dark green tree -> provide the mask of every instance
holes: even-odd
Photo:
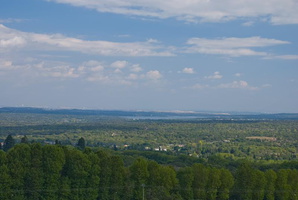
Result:
[[[26,177],[30,170],[31,156],[31,150],[28,144],[19,144],[10,149],[7,153],[7,158],[9,173],[12,181],[11,190],[13,191],[12,196],[13,194],[13,199],[19,200],[23,200],[27,198],[25,197],[26,183]]]
[[[43,199],[48,200],[57,200],[59,196],[59,188],[61,177],[62,170],[65,163],[65,154],[62,148],[56,145],[47,145],[42,148],[43,152],[43,158],[42,162],[43,174],[44,175],[43,179],[43,186],[44,190],[42,193]]]
[[[193,188],[194,199],[199,199],[206,200],[207,198],[207,188],[206,188],[209,176],[209,168],[208,168],[201,164],[195,164],[192,166],[194,178],[192,186]]]
[[[3,150],[6,151],[7,151],[12,148],[15,144],[15,140],[13,139],[12,135],[8,135],[4,142]]]
[[[221,184],[221,174],[220,170],[215,168],[211,168],[209,171],[209,175],[206,189],[207,191],[207,199],[210,200],[216,200],[219,188],[220,188]]]
[[[153,161],[148,161],[148,168],[149,176],[146,185],[146,195],[147,199],[153,199],[162,198],[161,190],[163,190],[158,186],[161,184],[160,181],[160,166],[157,162]]]
[[[100,164],[100,172],[99,179],[100,177],[99,188],[98,195],[99,193],[99,199],[103,200],[107,200],[109,199],[110,189],[110,180],[111,174],[110,161],[110,157],[106,151],[100,150],[96,152],[97,157],[98,156]]]
[[[179,181],[179,192],[183,199],[193,199],[193,195],[192,184],[194,179],[193,172],[192,168],[188,167],[184,167],[186,168],[181,168],[177,173],[177,177]]]
[[[123,160],[118,156],[111,156],[109,160],[110,162],[110,167],[111,171],[110,178],[110,192],[109,192],[111,197],[116,200],[121,200],[124,195],[125,191],[123,190],[124,186],[125,174],[125,170]]]
[[[177,186],[178,182],[176,178],[176,173],[174,169],[172,167],[159,165],[157,162],[153,161],[148,161],[148,168],[149,176],[147,180],[146,188],[147,199],[161,199],[159,200],[166,199],[170,199],[171,195],[172,193],[173,195],[174,188]]]
[[[233,188],[234,184],[234,178],[230,171],[226,169],[221,169],[221,174],[220,176],[221,184],[218,190],[218,199],[222,200],[226,200],[229,199],[230,195],[230,190]]]
[[[87,186],[88,179],[89,177],[89,173],[91,169],[91,163],[86,154],[83,153],[83,152],[76,149],[71,149],[65,148],[65,155],[66,161],[63,170],[63,175],[65,176],[69,179],[71,188],[70,199],[88,199],[90,192],[88,187]]]
[[[0,151],[0,199],[3,200],[10,200],[12,196],[11,185],[12,187],[12,180],[10,176],[9,175],[9,171],[7,163],[6,153],[1,150]]]
[[[285,169],[282,169],[278,170],[277,174],[275,194],[276,200],[288,200],[290,196],[290,192],[291,188],[289,184],[288,185],[288,180],[289,170]]]
[[[256,179],[254,181],[253,191],[253,195],[252,196],[254,200],[263,200],[264,198],[265,190],[265,186],[267,185],[265,176],[263,171],[258,170],[254,170],[254,177],[256,177]]]
[[[254,186],[256,179],[255,175],[254,170],[249,163],[244,163],[240,165],[236,172],[235,181],[234,194],[236,199],[243,200],[251,200],[253,195]]]
[[[290,193],[290,199],[297,200],[298,200],[298,171],[295,169],[291,170],[289,172],[288,180],[288,184],[289,184],[291,188]]]
[[[41,199],[42,195],[43,183],[43,168],[42,164],[43,160],[42,148],[41,144],[37,143],[34,143],[30,145],[31,151],[30,165],[30,169],[27,173],[25,179],[25,193],[26,199]]]
[[[272,170],[267,170],[265,173],[266,183],[267,183],[265,187],[265,199],[268,200],[273,200],[276,198],[274,197],[276,181],[277,177],[276,172],[271,169]]]
[[[25,136],[21,138],[21,143],[23,143],[28,144],[29,142],[29,141],[26,135]]]
[[[82,136],[78,141],[78,144],[77,145],[80,150],[84,150],[85,148],[85,140]]]
[[[149,178],[148,165],[148,161],[142,158],[137,158],[133,164],[131,165],[129,169],[134,186],[134,199],[142,199],[143,193],[143,188],[147,182],[148,176]]]
[[[56,139],[55,141],[55,145],[60,145],[62,143],[60,141]]]
[[[89,168],[87,181],[86,186],[87,189],[88,187],[88,192],[86,195],[85,199],[91,199],[89,200],[95,199],[93,200],[97,199],[98,195],[98,191],[100,180],[100,160],[98,156],[93,152],[87,148],[85,150],[85,154],[86,154],[89,161],[90,161],[91,167]]]
[[[174,197],[175,192],[176,194],[175,188],[177,188],[178,182],[178,181],[176,178],[176,172],[173,167],[160,165],[159,169],[159,173],[160,181],[158,184],[160,188],[160,196],[164,198],[159,198],[161,199],[168,200],[166,199],[171,199],[171,197]]]

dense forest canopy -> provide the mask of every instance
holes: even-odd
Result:
[[[222,167],[215,167],[210,163],[195,163],[188,166],[175,168],[170,165],[162,165],[153,160],[138,157],[136,153],[130,165],[125,166],[124,161],[130,158],[126,155],[119,154],[115,151],[109,151],[101,149],[93,150],[87,147],[83,150],[71,146],[51,145],[43,145],[39,143],[23,144],[16,145],[6,152],[0,150],[0,199],[4,200],[19,199],[86,199],[90,200],[103,199],[149,199],[181,200],[198,199],[255,199],[295,199],[298,191],[298,173],[297,169],[286,167],[275,170],[269,169],[261,170],[247,161],[238,162],[236,169],[232,171]],[[292,166],[297,166],[297,162],[292,162]]]

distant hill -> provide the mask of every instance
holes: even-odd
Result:
[[[272,114],[258,113],[243,113],[227,112],[223,113],[209,112],[194,112],[172,111],[135,111],[113,110],[96,110],[74,109],[50,109],[46,108],[24,107],[0,107],[0,113],[20,113],[43,114],[50,114],[73,115],[94,115],[101,116],[118,117],[122,117],[134,119],[206,119],[229,120],[298,120],[298,113],[276,113]]]

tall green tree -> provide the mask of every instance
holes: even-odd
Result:
[[[159,200],[165,199],[169,199],[174,192],[175,187],[177,186],[178,182],[176,178],[176,173],[174,169],[168,166],[164,166],[160,165],[154,161],[148,161],[148,168],[149,176],[147,180],[146,188],[147,199],[161,199]]]
[[[83,152],[76,149],[65,148],[65,164],[63,170],[63,175],[69,178],[71,189],[70,199],[85,199],[90,198],[89,194],[90,190],[87,185],[89,176],[89,173],[91,169],[91,163],[86,154],[83,153]]]
[[[195,164],[192,166],[194,178],[192,186],[193,188],[194,199],[199,199],[206,200],[207,198],[207,186],[209,175],[209,168],[208,168],[201,164]]]
[[[122,189],[124,189],[125,171],[123,160],[118,156],[111,156],[109,160],[110,162],[110,167],[111,171],[110,178],[110,192],[109,192],[111,197],[116,200],[121,200],[124,195],[125,191]]]
[[[288,179],[288,183],[290,186],[291,187],[290,192],[290,199],[293,200],[298,200],[298,171],[295,169],[289,171]]]
[[[159,186],[161,181],[160,172],[160,166],[157,162],[153,161],[148,161],[148,168],[149,176],[146,183],[146,195],[147,199],[155,199],[162,198],[161,192],[159,191],[163,190]]]
[[[225,200],[229,199],[230,195],[230,192],[234,185],[234,178],[230,171],[226,169],[221,169],[220,179],[221,183],[221,184],[218,190],[218,199],[221,200]]]
[[[13,194],[11,190],[12,182],[12,180],[10,176],[9,175],[9,171],[7,163],[6,153],[1,150],[0,151],[0,199],[3,200],[9,200],[11,199]]]
[[[26,175],[29,173],[31,160],[31,150],[28,144],[18,144],[8,151],[7,156],[8,167],[10,176],[12,181],[11,190],[13,191],[12,196],[13,194],[13,199],[18,200],[23,200],[26,198],[25,195],[26,184],[25,179],[26,181]]]
[[[71,199],[71,195],[72,191],[70,179],[66,176],[61,176],[60,179],[60,181],[58,193],[58,199],[61,200],[69,200]]]
[[[209,175],[207,185],[207,199],[210,200],[216,200],[219,188],[220,188],[221,184],[221,174],[220,170],[215,168],[211,168],[209,171]]]
[[[181,168],[177,173],[177,177],[179,181],[179,192],[183,199],[193,199],[193,194],[192,185],[194,178],[193,171],[191,167],[184,167],[186,168]]]
[[[276,181],[277,177],[276,172],[271,169],[265,172],[266,183],[265,188],[265,199],[268,200],[273,200],[275,199],[274,195],[275,193],[275,189]]]
[[[26,135],[25,136],[21,138],[21,143],[23,143],[28,144],[29,142],[29,141]]]
[[[43,170],[43,176],[44,174],[43,181],[43,188],[42,198],[46,200],[57,200],[59,196],[59,188],[61,177],[62,170],[65,163],[65,154],[62,148],[62,147],[55,145],[47,145],[42,148],[43,152],[43,160],[42,158],[43,164],[42,166]]]
[[[34,143],[30,145],[31,152],[30,157],[30,169],[27,173],[25,179],[25,193],[26,199],[41,199],[42,195],[43,185],[43,168],[42,164],[43,158],[42,148],[41,144],[37,143]]]
[[[159,186],[161,187],[162,195],[163,196],[165,200],[175,197],[174,193],[175,194],[176,193],[175,189],[176,189],[178,185],[178,181],[176,177],[176,172],[173,167],[169,166],[165,166],[161,165],[159,169],[160,179],[160,181]]]
[[[288,180],[289,170],[285,169],[281,169],[277,171],[277,174],[275,194],[276,200],[288,200],[290,196],[290,192],[291,188],[289,184],[288,185]]]
[[[254,185],[256,180],[254,169],[248,163],[244,163],[240,165],[236,172],[236,177],[235,175],[236,182],[235,180],[234,194],[235,198],[241,200],[251,200],[253,196]]]
[[[85,198],[88,199],[92,200],[92,199],[96,200],[98,197],[98,190],[100,182],[100,160],[98,156],[93,152],[89,149],[87,148],[84,153],[86,154],[88,159],[90,162],[90,168],[87,168],[88,172],[86,187],[88,189],[88,193],[87,191]]]
[[[108,200],[110,196],[110,180],[111,174],[110,161],[110,157],[106,151],[100,150],[96,152],[97,157],[99,158],[100,170],[99,178],[100,178],[98,195],[100,200]]]
[[[265,187],[267,183],[266,180],[264,172],[263,172],[259,170],[254,170],[254,177],[256,177],[255,181],[254,179],[253,193],[252,198],[255,200],[262,200],[264,199],[265,191]]]
[[[86,144],[85,140],[82,136],[78,141],[77,145],[80,150],[84,150],[86,145]]]
[[[143,195],[143,188],[146,183],[149,176],[148,167],[148,161],[142,158],[137,158],[134,163],[130,166],[129,171],[130,169],[131,178],[133,182],[134,186],[134,197],[133,197],[135,200],[140,199],[142,199]]]
[[[4,142],[3,149],[4,151],[8,151],[10,149],[15,145],[15,141],[13,137],[11,136],[13,135],[8,135]]]

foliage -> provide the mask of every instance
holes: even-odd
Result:
[[[4,149],[4,151],[8,151],[10,149],[15,145],[15,141],[12,136],[13,135],[8,135],[4,141],[3,151]]]
[[[0,199],[62,199],[96,199],[107,200],[114,199],[121,200],[142,199],[144,194],[145,199],[175,200],[184,199],[223,199],[264,199],[269,200],[278,199],[298,199],[298,163],[297,159],[298,137],[298,120],[239,120],[194,119],[190,120],[134,120],[119,118],[105,118],[94,115],[74,115],[33,113],[0,113],[0,140],[4,151],[0,150]]]
[[[159,164],[154,161],[139,157],[128,167],[124,166],[123,157],[116,151],[107,151],[100,149],[94,150],[87,148],[83,151],[70,146],[52,145],[43,145],[34,142],[33,144],[19,144],[11,148],[8,152],[0,151],[0,195],[1,199],[77,199],[105,199],[109,200],[116,199],[143,199],[158,199],[163,200],[178,199],[212,199],[216,200],[239,199],[295,199],[297,194],[298,173],[296,169],[261,170],[257,169],[249,162],[242,162],[238,167],[234,175],[229,169],[212,167],[207,164],[195,163],[188,167],[182,167],[175,170],[172,166]]]

